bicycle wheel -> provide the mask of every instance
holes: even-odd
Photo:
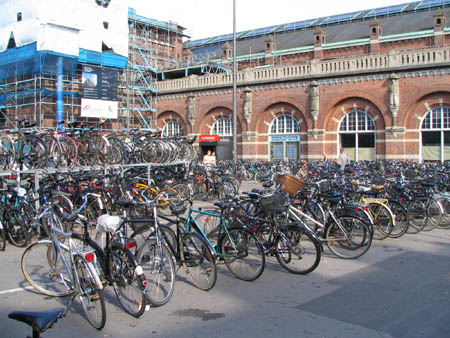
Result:
[[[134,317],[138,318],[144,313],[146,304],[144,280],[139,272],[139,267],[136,262],[136,259],[130,251],[118,246],[112,246],[110,253],[110,268],[112,276],[113,286],[116,295],[123,308],[126,312]]]
[[[340,258],[349,259],[354,259],[360,257],[368,251],[372,242],[372,234],[368,226],[361,219],[351,216],[342,216],[337,219],[339,223],[333,222],[327,226],[325,233],[325,238],[327,246],[333,254]]]
[[[9,136],[5,135],[1,135],[3,136],[0,136],[0,169],[5,170],[11,169],[13,167],[15,159],[15,150],[14,143],[13,139]]]
[[[62,137],[59,139],[62,155],[63,155],[61,160],[63,165],[69,168],[73,168],[76,164],[78,160],[78,148],[77,144],[73,138],[69,137]]]
[[[153,237],[146,240],[139,250],[137,256],[137,260],[142,267],[148,282],[148,286],[146,290],[146,295],[151,304],[155,306],[161,306],[167,303],[172,296],[175,284],[175,265],[169,250],[165,247],[161,241]]]
[[[35,290],[49,296],[58,297],[66,296],[72,294],[74,290],[71,285],[67,270],[61,258],[57,254],[51,241],[47,240],[38,241],[33,243],[25,249],[21,259],[21,267],[24,277]]]
[[[48,167],[54,168],[58,168],[62,162],[62,156],[63,158],[61,147],[59,143],[56,138],[52,135],[51,134],[47,134],[42,137],[42,138],[46,144],[48,153]]]
[[[4,251],[6,246],[6,238],[4,230],[2,227],[1,220],[0,222],[0,251]]]
[[[420,232],[426,225],[428,217],[427,215],[426,208],[424,201],[418,200],[413,201],[409,202],[407,208],[408,212],[408,216],[410,223],[410,225],[407,232],[413,234]]]
[[[155,200],[158,206],[160,212],[164,215],[169,216],[171,213],[170,209],[170,205],[179,205],[183,203],[180,195],[177,190],[170,188],[164,188],[159,191],[159,192]]]
[[[317,239],[310,233],[296,226],[290,226],[280,229],[280,233],[275,241],[275,250],[276,257],[280,265],[291,273],[298,274],[306,274],[311,272],[316,269],[320,262],[321,258],[321,246]]]
[[[14,208],[5,210],[3,221],[10,241],[14,246],[21,247],[25,247],[29,242],[32,233],[28,229],[28,225],[25,217],[20,212],[20,211]]]
[[[369,203],[370,214],[371,214],[375,225],[373,238],[377,240],[382,240],[388,237],[392,230],[394,221],[390,212],[388,208],[384,204],[378,203]]]
[[[23,139],[23,143],[20,150],[20,162],[24,165],[24,169],[33,169],[46,168],[48,160],[48,154],[46,146],[44,141],[40,138],[36,136],[32,135],[26,135]]]
[[[210,247],[204,239],[199,235],[195,233],[186,233],[182,238],[180,250],[181,258],[187,275],[194,285],[198,288],[207,291],[214,287],[217,279],[217,273],[215,259]]]
[[[437,227],[441,221],[443,214],[442,206],[437,201],[433,199],[429,199],[426,204],[427,218],[428,216],[427,222],[424,228],[422,229],[425,231],[430,231]]]
[[[117,138],[112,136],[108,136],[107,138],[109,143],[110,144],[106,147],[105,160],[107,164],[119,164],[123,161],[124,157],[124,145],[121,140]]]
[[[223,235],[220,242],[221,254],[228,269],[232,273],[238,278],[247,281],[253,281],[260,277],[264,270],[265,266],[265,255],[264,250],[261,244],[254,234],[246,228],[238,227],[228,229],[228,232]]]
[[[441,221],[438,226],[439,228],[446,229],[450,228],[450,202],[449,198],[442,198],[440,202],[442,206],[443,210],[443,216],[441,219]]]
[[[103,290],[99,289],[95,281],[95,272],[92,271],[86,260],[77,254],[74,258],[74,278],[80,302],[84,313],[89,323],[98,330],[100,330],[104,327],[106,320],[106,310]]]
[[[394,238],[398,238],[402,236],[407,232],[409,225],[409,218],[407,210],[403,205],[398,202],[393,201],[389,201],[389,206],[392,212],[395,216],[396,221],[389,236],[389,237]]]

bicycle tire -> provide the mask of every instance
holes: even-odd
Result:
[[[73,264],[76,288],[78,292],[79,299],[84,313],[88,321],[95,329],[100,330],[105,326],[106,320],[106,309],[103,289],[98,288],[94,276],[95,272],[92,271],[89,265],[82,256],[76,255],[74,258],[74,266]]]
[[[368,206],[370,210],[370,213],[374,222],[374,232],[373,239],[380,240],[386,239],[392,231],[393,226],[394,222],[392,217],[391,212],[388,207],[381,203],[369,203]]]
[[[155,306],[161,306],[167,303],[172,297],[175,285],[175,278],[176,274],[174,261],[168,249],[164,246],[162,242],[154,237],[151,237],[146,240],[140,248],[137,254],[137,259],[140,265],[143,269],[148,282],[148,286],[146,290],[146,296],[150,303]]]
[[[248,229],[240,227],[230,227],[227,233],[221,236],[220,243],[220,252],[227,267],[231,273],[241,280],[250,281],[254,281],[262,275],[265,267],[265,255],[263,247],[255,235]]]
[[[48,158],[48,167],[57,168],[59,167],[62,162],[62,156],[63,158],[61,147],[58,141],[54,136],[50,134],[45,134],[42,138],[45,142],[47,146]]]
[[[410,225],[407,232],[413,234],[415,234],[421,231],[425,227],[428,220],[427,211],[426,213],[426,208],[423,201],[419,200],[416,200],[409,202],[407,206],[408,214]]]
[[[448,198],[444,198],[441,200],[441,204],[444,212],[441,221],[438,226],[438,228],[445,229],[446,229],[450,228],[450,201]]]
[[[4,251],[6,247],[6,238],[5,233],[3,228],[0,228],[0,251]]]
[[[29,284],[37,291],[46,295],[54,297],[63,297],[75,293],[74,289],[70,287],[70,281],[67,275],[67,272],[60,258],[56,253],[53,243],[49,240],[43,240],[41,241],[35,242],[28,246],[22,254],[21,265],[22,273]]]
[[[278,261],[281,266],[290,272],[296,274],[307,274],[315,270],[320,263],[322,251],[321,246],[317,239],[309,232],[304,230],[297,226],[289,226],[280,229],[280,233],[276,239],[274,244],[275,248],[275,254]]]
[[[214,256],[211,249],[205,239],[196,233],[187,233],[183,235],[180,245],[180,253],[183,266],[188,277],[195,286],[200,289],[206,291],[213,288],[217,279],[217,270]]]
[[[327,225],[325,232],[326,245],[332,253],[338,257],[345,259],[355,259],[361,256],[367,252],[371,246],[372,240],[372,232],[366,223],[357,217],[344,215],[337,218],[338,220],[345,230],[349,233],[349,237],[346,237],[339,225],[334,221]]]
[[[443,212],[442,207],[437,201],[433,199],[429,199],[426,204],[427,218],[427,222],[423,229],[423,231],[430,231],[436,228],[440,223],[443,216]]]
[[[20,148],[20,152],[19,157],[21,164],[26,166],[27,169],[33,169],[46,168],[48,161],[48,153],[46,145],[44,141],[40,138],[36,136],[32,135],[24,135],[23,142]]]
[[[10,242],[15,246],[19,247],[23,247],[27,246],[30,240],[31,234],[29,230],[28,225],[25,218],[18,209],[13,208],[11,209],[6,209],[3,216],[3,222],[9,238]]]
[[[0,135],[0,168],[3,170],[7,170],[12,168],[15,162],[15,151],[14,142],[10,136],[6,135],[2,135],[1,137]]]
[[[390,208],[392,211],[395,217],[396,222],[389,236],[391,238],[398,238],[404,235],[407,231],[409,227],[409,218],[407,210],[401,203],[394,201],[390,201],[389,204]]]
[[[112,246],[109,255],[109,264],[112,277],[113,287],[116,295],[122,307],[127,313],[136,318],[138,318],[144,313],[146,306],[146,299],[144,291],[145,288],[139,272],[137,262],[134,256],[130,251],[119,246]]]
[[[59,142],[61,147],[62,157],[62,161],[65,166],[69,168],[73,168],[77,163],[78,159],[78,147],[76,141],[70,137],[64,136],[59,139]]]

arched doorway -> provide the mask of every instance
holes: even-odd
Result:
[[[431,109],[424,117],[421,124],[421,161],[441,161],[450,160],[450,107],[446,106],[438,106]]]
[[[340,122],[338,130],[339,138],[338,142],[339,146],[344,148],[346,153],[349,155],[350,159],[355,161],[368,160],[376,160],[376,150],[375,125],[373,119],[364,111],[355,109],[345,113],[345,115]]]
[[[272,122],[269,129],[269,147],[270,160],[296,160],[300,159],[300,127],[298,122],[290,115],[283,114],[276,117]]]

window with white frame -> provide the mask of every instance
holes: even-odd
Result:
[[[173,120],[169,120],[171,121],[166,122],[162,130],[162,136],[166,137],[173,136],[181,136],[182,134],[182,129],[180,125],[177,121]]]
[[[421,157],[422,161],[439,161],[450,160],[450,107],[446,106],[438,106],[431,109],[424,117],[421,124]]]
[[[233,135],[233,131],[232,122],[229,118],[225,117],[221,117],[221,118],[216,119],[211,129],[211,134],[214,135],[227,136],[231,136]]]
[[[300,132],[300,128],[298,122],[290,115],[280,115],[273,120],[270,129],[270,134],[291,134],[298,133]]]
[[[358,161],[363,160],[375,160],[376,153],[375,146],[375,125],[373,120],[367,112],[354,109],[354,110],[347,112],[342,119],[339,125],[338,132],[339,130],[339,146],[344,148],[344,151],[349,155],[350,159]]]

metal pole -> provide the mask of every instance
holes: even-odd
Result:
[[[236,51],[236,0],[233,0],[233,158],[234,162],[237,162],[237,74]]]

